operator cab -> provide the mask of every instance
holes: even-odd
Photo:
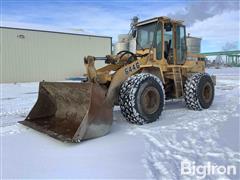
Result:
[[[165,59],[168,64],[179,64],[177,65],[184,64],[186,58],[186,38],[185,27],[182,23],[182,21],[174,21],[169,18],[165,17],[159,17],[140,22],[136,26],[137,32],[136,43],[136,47],[137,51],[154,48],[156,51],[156,59],[159,60]]]

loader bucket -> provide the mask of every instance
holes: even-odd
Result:
[[[112,106],[105,104],[105,96],[106,92],[103,88],[96,84],[92,83],[85,83],[51,82],[41,82],[39,86],[39,92],[38,99],[36,103],[25,120],[20,122],[22,124],[61,140],[64,141],[79,142],[82,140],[99,137],[104,135],[109,132],[112,124]]]

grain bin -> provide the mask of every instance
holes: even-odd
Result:
[[[118,35],[118,41],[115,45],[114,50],[114,54],[116,54],[121,51],[125,50],[129,50],[129,35],[127,34],[122,34]]]
[[[117,42],[115,45],[114,50],[114,52],[115,56],[118,52],[125,50],[129,50],[129,42]]]
[[[186,39],[187,45],[187,51],[193,53],[200,53],[201,49],[201,38],[189,36],[189,34]]]
[[[118,42],[128,42],[129,40],[129,35],[127,34],[119,34],[118,37]]]
[[[134,38],[130,40],[129,43],[129,51],[135,53],[136,53],[136,38]]]

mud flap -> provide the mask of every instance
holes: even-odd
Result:
[[[113,118],[112,111],[113,107],[105,103],[105,98],[106,92],[103,88],[96,84],[90,83],[79,83],[57,82],[41,82],[39,86],[39,91],[38,100],[25,120],[20,122],[22,124],[44,133],[63,141],[78,142],[82,140],[99,137],[104,135],[108,133],[111,127]]]

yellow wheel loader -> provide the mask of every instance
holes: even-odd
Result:
[[[105,57],[98,57],[88,56],[84,58],[87,80],[83,82],[42,82],[40,83],[38,100],[25,120],[20,123],[64,141],[77,142],[88,139],[103,136],[109,132],[113,121],[113,109],[114,105],[119,105],[122,113],[126,120],[132,123],[141,125],[155,121],[160,117],[166,99],[184,98],[188,108],[194,110],[200,110],[209,108],[213,102],[214,94],[215,77],[208,75],[205,71],[205,67],[204,56],[193,54],[187,52],[185,27],[182,21],[173,20],[167,17],[157,17],[137,23],[132,34],[136,39],[136,53],[128,51],[121,51],[116,55],[108,55]],[[97,60],[105,60],[106,65],[99,69],[95,69],[94,62]]]

